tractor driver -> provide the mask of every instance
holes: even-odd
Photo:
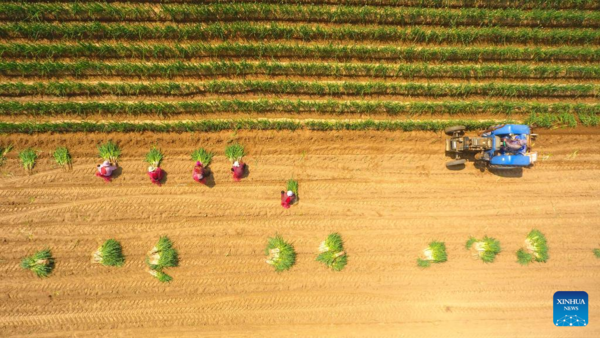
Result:
[[[511,135],[502,139],[502,147],[504,151],[506,151],[514,153],[524,153],[526,148],[527,141],[524,139],[517,138],[515,135]]]

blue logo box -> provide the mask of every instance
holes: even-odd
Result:
[[[588,308],[589,310],[588,293],[581,291],[559,291],[554,294],[554,303],[553,307],[554,311],[554,326],[568,326],[572,327],[577,326],[587,326],[589,323],[589,315]]]

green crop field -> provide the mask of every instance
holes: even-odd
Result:
[[[220,130],[232,128],[267,129],[370,129],[435,130],[459,121],[477,129],[502,121],[522,122],[541,127],[595,126],[599,123],[600,69],[600,4],[590,0],[555,1],[393,0],[366,1],[360,0],[275,1],[145,0],[129,2],[63,1],[7,2],[0,4],[0,133],[141,130],[176,132],[192,130]]]
[[[3,0],[0,5],[0,263],[0,337],[288,337],[556,337],[600,337],[600,326],[561,330],[561,321],[550,321],[556,290],[581,290],[600,297],[600,231],[600,0]]]

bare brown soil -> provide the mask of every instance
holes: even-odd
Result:
[[[442,133],[364,132],[227,132],[208,134],[120,134],[18,135],[2,136],[0,143],[13,143],[18,150],[30,146],[43,151],[33,174],[27,176],[18,165],[14,150],[0,172],[0,336],[57,337],[73,336],[280,337],[599,337],[600,328],[592,322],[600,316],[599,302],[590,303],[590,326],[571,330],[552,326],[552,295],[559,290],[586,290],[591,300],[600,298],[600,261],[591,253],[600,243],[600,133],[598,129],[578,130],[541,130],[535,146],[541,157],[539,164],[518,174],[501,174],[477,170],[471,163],[462,171],[446,171]],[[144,255],[164,233],[172,239],[181,256],[180,267],[168,270],[175,280],[163,285],[144,271]],[[123,149],[122,172],[110,185],[93,176],[96,159],[96,144],[107,139],[118,141]],[[277,275],[264,261],[265,240],[276,233],[282,235],[297,248],[297,264],[289,271]],[[332,231],[342,234],[350,261],[343,272],[331,272],[315,260],[320,242]],[[532,227],[545,232],[550,245],[550,261],[524,267],[517,264],[515,254]],[[215,187],[201,186],[192,181],[190,151],[201,146],[217,152],[213,165]],[[232,139],[247,146],[250,175],[240,183],[232,183],[222,149]],[[55,272],[47,279],[39,279],[18,266],[22,257],[44,247],[51,247],[57,262]],[[110,268],[88,263],[90,255],[108,237],[121,241],[127,260],[123,268]],[[481,237],[487,234],[500,240],[503,250],[492,265],[474,259],[464,245],[469,236]],[[166,153],[162,167],[169,174],[162,188],[150,184],[142,157],[155,142]],[[424,270],[416,267],[416,258],[430,240],[446,241],[450,261]],[[300,203],[287,211],[279,206],[279,192],[291,176],[300,181]],[[48,152],[60,145],[68,145],[75,160],[72,173],[54,167]]]

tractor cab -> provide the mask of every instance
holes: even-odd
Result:
[[[494,126],[484,132],[480,136],[474,137],[463,136],[466,129],[464,126],[455,126],[446,128],[445,133],[452,138],[446,139],[446,152],[453,153],[456,158],[445,165],[449,168],[454,168],[465,164],[467,160],[463,156],[469,154],[474,155],[475,160],[486,162],[490,168],[501,169],[509,169],[532,166],[537,159],[537,153],[531,151],[532,147],[532,142],[537,135],[531,133],[529,126],[523,125],[519,125],[507,124]]]
[[[531,151],[532,139],[532,135],[528,126],[524,125],[505,125],[493,130],[482,134],[482,137],[489,137],[493,140],[492,144],[492,148],[484,153],[483,158],[487,157],[491,166],[508,166],[523,167],[532,165],[537,159],[537,153]]]

